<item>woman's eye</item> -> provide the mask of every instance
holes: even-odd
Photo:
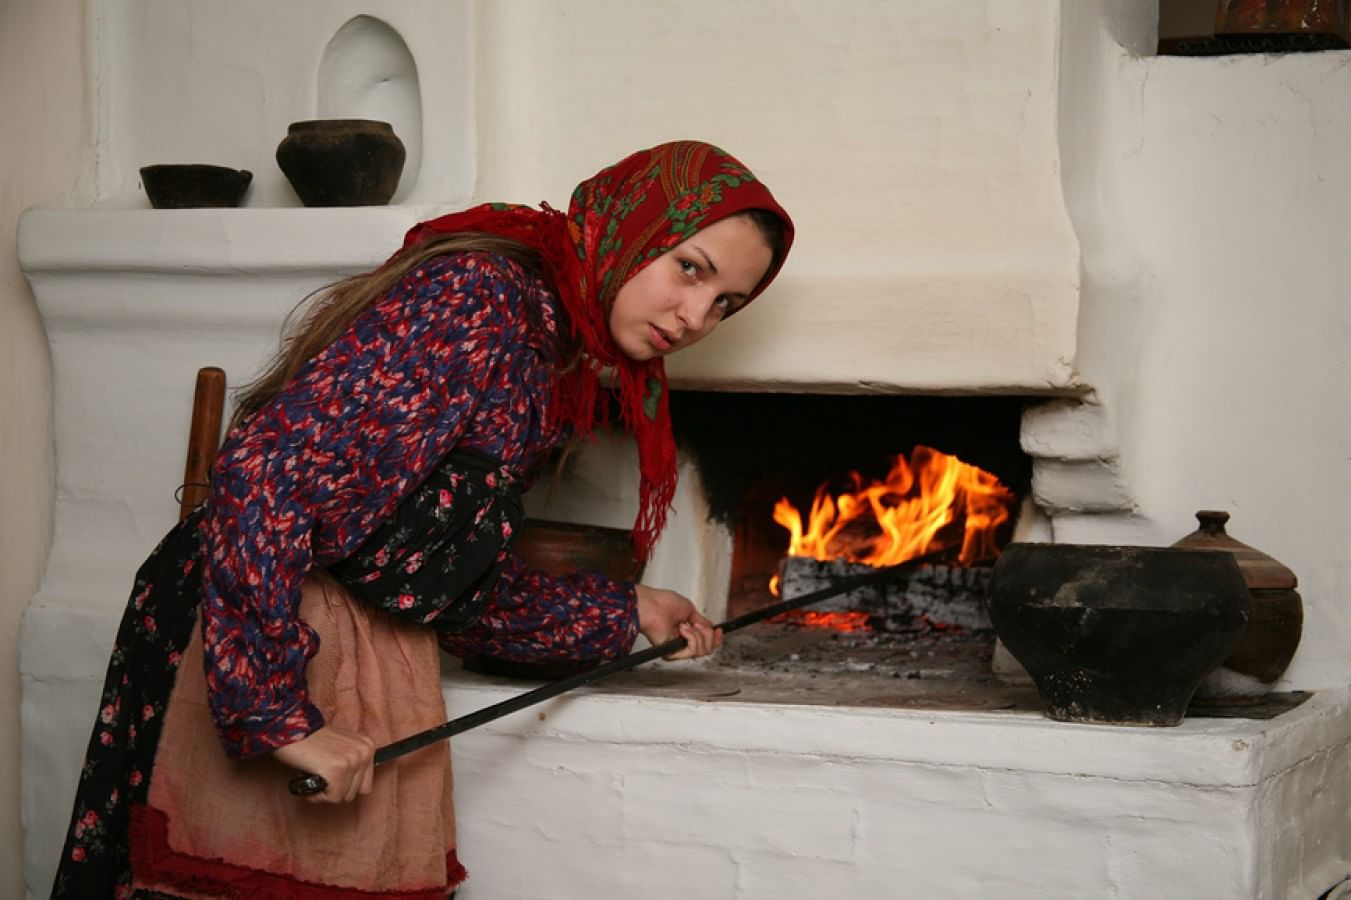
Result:
[[[684,275],[692,277],[698,275],[698,267],[692,262],[688,260],[680,260],[679,263],[681,271]]]
[[[721,311],[721,313],[725,314],[732,311],[735,307],[733,300],[726,295],[719,295],[714,302],[714,307]]]

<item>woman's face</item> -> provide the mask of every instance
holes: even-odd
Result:
[[[644,361],[685,349],[711,333],[724,316],[742,306],[768,271],[773,252],[755,223],[748,216],[736,215],[717,221],[655,259],[619,289],[609,316],[610,330],[619,348],[633,360]]]

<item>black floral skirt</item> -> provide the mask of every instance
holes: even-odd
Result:
[[[136,574],[132,596],[118,631],[102,693],[98,715],[89,743],[52,897],[79,900],[132,898],[130,879],[129,817],[131,805],[145,802],[164,713],[184,648],[191,638],[201,599],[201,543],[198,532],[203,513],[199,509],[170,531]]]

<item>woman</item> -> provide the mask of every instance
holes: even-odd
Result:
[[[373,770],[373,748],[444,720],[435,648],[520,661],[609,659],[626,653],[639,631],[655,644],[682,635],[690,644],[680,657],[709,654],[722,642],[713,625],[679,594],[581,572],[560,579],[527,570],[508,547],[522,516],[520,494],[552,447],[589,436],[609,418],[600,373],[613,369],[621,425],[638,440],[641,490],[634,547],[645,560],[662,528],[675,486],[675,458],[661,358],[697,342],[760,293],[777,274],[792,242],[792,223],[767,190],[736,160],[706,143],[676,141],[634,154],[577,186],[566,216],[549,208],[485,205],[420,224],[385,266],[335,286],[319,298],[266,373],[245,391],[217,459],[209,502],[170,533],[140,571],[117,639],[55,887],[56,896],[443,897],[466,876],[455,854],[448,749],[442,744]],[[330,787],[307,804],[285,794],[295,770],[322,774]]]

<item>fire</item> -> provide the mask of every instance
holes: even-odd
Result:
[[[859,472],[850,473],[854,489],[833,496],[824,484],[816,490],[805,528],[800,512],[784,497],[774,508],[774,520],[790,532],[789,555],[825,560],[843,559],[878,567],[897,564],[922,554],[959,545],[958,564],[969,566],[998,556],[994,533],[1009,517],[1014,496],[995,476],[932,448],[917,445],[908,460],[899,454],[885,480],[865,485]],[[777,594],[777,580],[770,588]]]
[[[842,632],[864,632],[871,631],[868,613],[859,611],[818,611],[799,609],[787,611],[771,618],[771,622],[795,624],[802,627],[821,628]]]

